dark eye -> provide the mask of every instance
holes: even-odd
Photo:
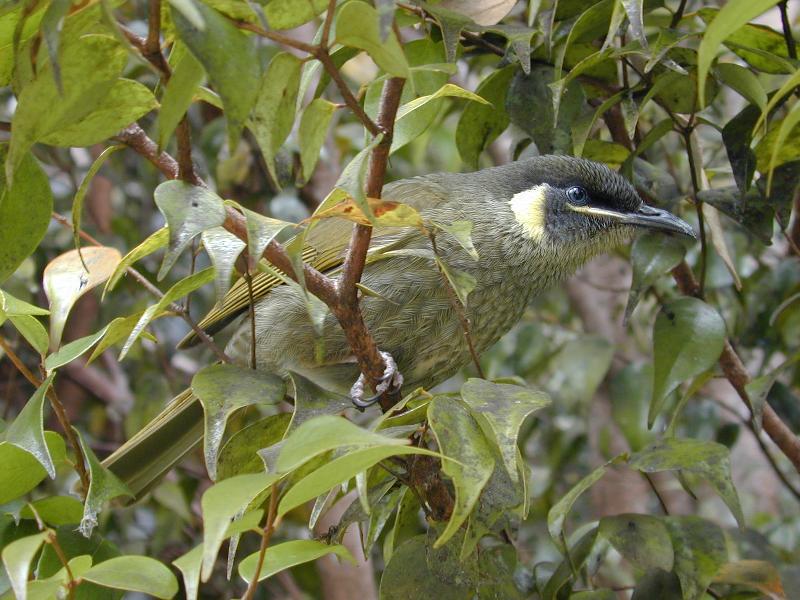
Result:
[[[571,203],[576,204],[586,204],[588,201],[588,194],[585,189],[581,187],[576,186],[568,189],[566,193]]]

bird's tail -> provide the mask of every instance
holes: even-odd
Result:
[[[200,402],[190,389],[186,389],[173,399],[162,412],[129,440],[103,461],[103,465],[109,469],[126,484],[137,499],[146,493],[190,451],[203,439],[203,410]]]

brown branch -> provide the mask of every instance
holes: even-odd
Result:
[[[276,32],[267,30],[255,24],[237,21],[232,21],[238,28],[252,32],[260,36],[271,40],[279,44],[293,48],[309,54],[314,55],[317,51],[317,47]]]
[[[277,511],[277,497],[278,495],[277,484],[273,484],[271,490],[267,519],[262,535],[256,568],[252,579],[249,584],[245,594],[242,600],[252,600],[256,590],[261,570],[263,566],[266,550],[275,527],[275,523]]]
[[[179,175],[179,167],[178,163],[172,156],[165,152],[160,152],[156,143],[151,139],[147,135],[141,127],[135,122],[121,131],[116,135],[114,139],[126,145],[145,158],[152,164],[168,179],[177,179]]]
[[[336,85],[346,104],[369,132],[371,135],[375,136],[382,132],[380,126],[373,121],[366,113],[363,108],[350,90],[339,71],[334,64],[329,54],[327,49],[321,47],[315,50],[314,55],[321,63]]]
[[[800,474],[800,440],[765,401],[762,416],[762,428],[793,465]],[[719,362],[722,371],[747,407],[752,411],[750,400],[745,387],[751,380],[744,365],[728,340],[726,340]],[[682,261],[672,272],[674,278],[681,292],[686,295],[701,298],[700,287],[690,267],[686,262]]]
[[[329,0],[329,3],[323,27],[319,46],[324,49],[328,49],[329,43],[330,32],[335,11],[336,4],[336,0]]]

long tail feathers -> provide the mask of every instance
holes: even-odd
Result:
[[[127,485],[137,500],[146,493],[190,451],[203,439],[203,410],[198,398],[188,389],[177,396],[160,414],[111,455],[102,462],[108,468]]]

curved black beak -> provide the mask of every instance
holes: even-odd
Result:
[[[697,237],[691,226],[686,222],[667,211],[650,206],[643,203],[640,207],[638,211],[621,215],[619,220],[627,224],[665,232],[681,234],[697,239]]]

